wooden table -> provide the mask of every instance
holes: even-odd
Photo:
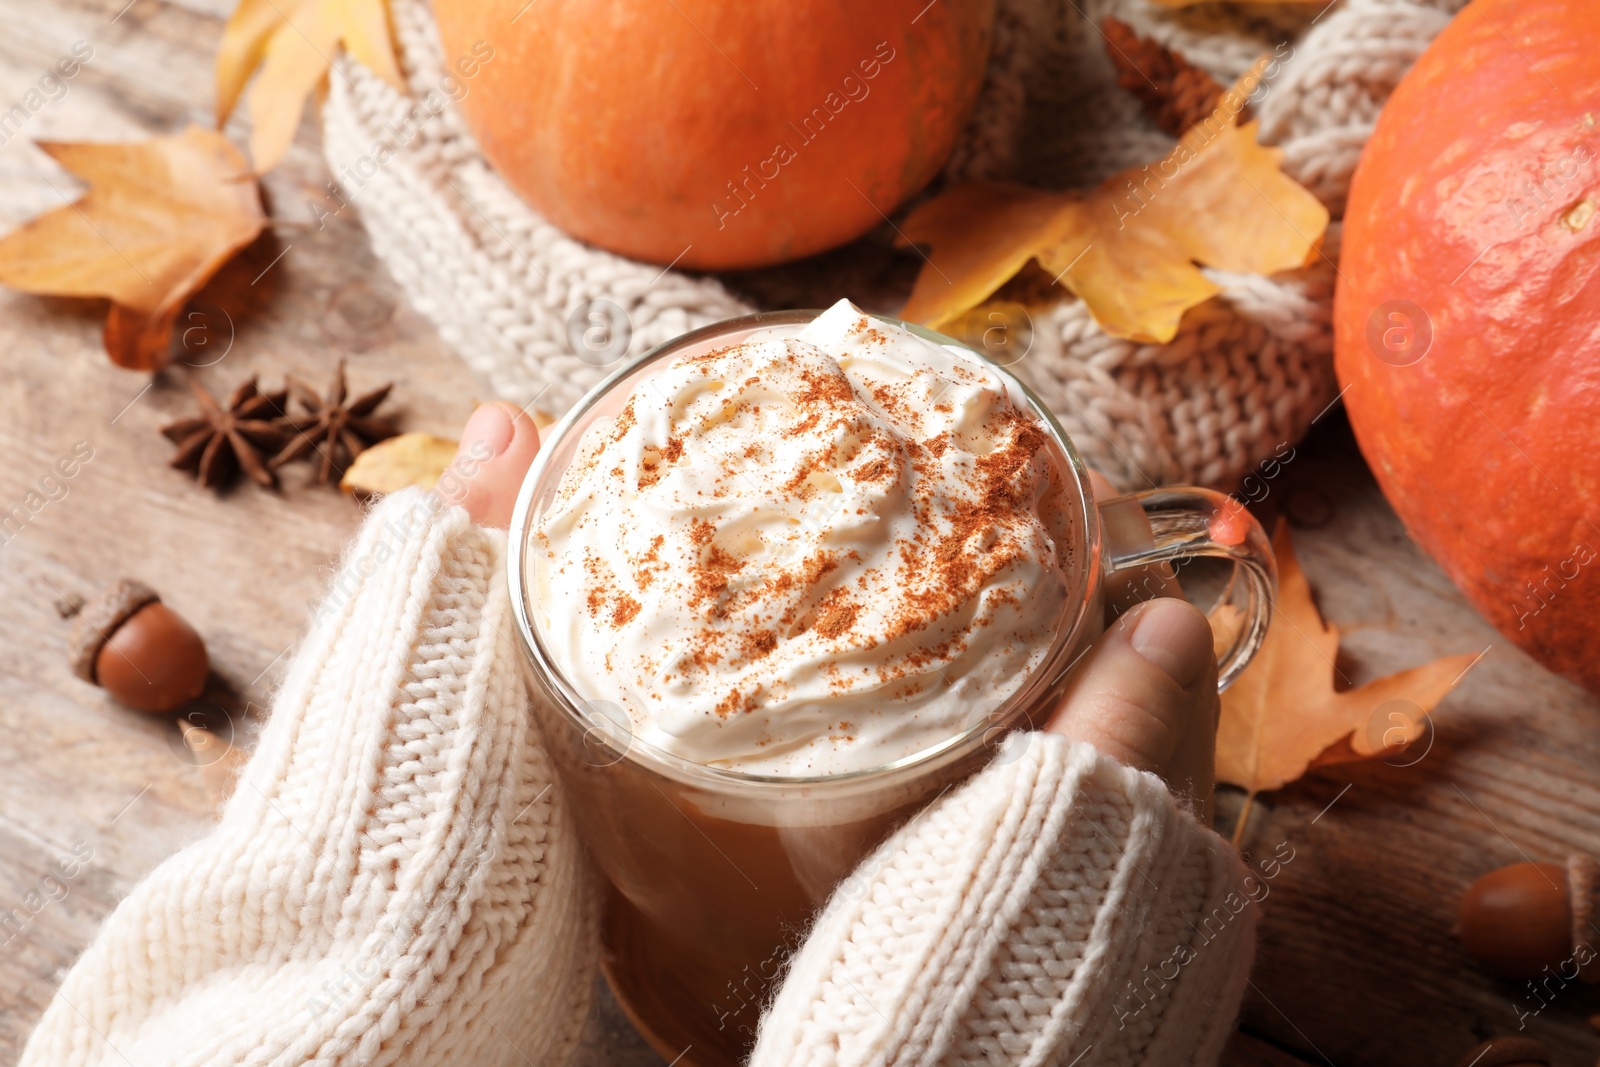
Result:
[[[316,229],[305,206],[328,178],[310,121],[283,166],[265,178],[276,229],[231,266],[194,305],[189,363],[151,378],[110,367],[100,348],[101,309],[86,304],[0,293],[0,346],[9,363],[0,391],[0,511],[9,510],[80,440],[95,457],[0,550],[0,718],[10,755],[0,782],[0,918],[10,909],[15,930],[0,925],[0,1062],[11,1062],[62,974],[118,899],[159,860],[206,831],[210,818],[197,772],[172,724],[120,709],[69,673],[58,601],[127,574],[147,580],[206,635],[220,682],[214,689],[247,744],[307,614],[360,513],[349,499],[291,476],[280,497],[247,485],[217,497],[163,467],[171,449],[156,427],[189,407],[187,379],[221,392],[254,373],[275,384],[286,371],[322,382],[336,358],[347,358],[355,387],[393,378],[407,428],[453,433],[484,389],[398,296],[351,211]],[[1303,560],[1326,614],[1347,631],[1340,668],[1356,682],[1450,652],[1488,652],[1438,714],[1433,748],[1415,766],[1349,766],[1317,774],[1258,803],[1245,843],[1258,856],[1285,842],[1294,851],[1264,904],[1260,954],[1230,1064],[1449,1064],[1485,1035],[1516,1032],[1520,1013],[1540,1008],[1523,989],[1478,975],[1449,936],[1456,898],[1477,875],[1505,863],[1600,850],[1600,705],[1541,670],[1486,626],[1408,538],[1370,480],[1337,415],[1330,416],[1274,483],[1261,511],[1294,517]],[[0,0],[0,103],[9,108],[79,39],[95,50],[62,99],[45,104],[0,151],[0,228],[57,205],[73,186],[26,139],[132,139],[209,119],[212,56],[229,0]],[[1567,987],[1526,1023],[1572,1067],[1596,1061],[1600,1040],[1584,1020],[1600,1003],[1590,989]],[[585,1063],[658,1064],[602,991],[582,1049]],[[45,879],[74,848],[93,857],[66,883]],[[877,278],[904,284],[910,269],[886,255],[872,265]],[[1239,797],[1224,794],[1221,819],[1231,821]]]

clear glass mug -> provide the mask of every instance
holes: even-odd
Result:
[[[510,530],[509,571],[514,610],[533,678],[533,711],[544,733],[581,835],[608,884],[604,965],[609,982],[634,1023],[664,1057],[703,1067],[739,1064],[751,1045],[761,1006],[810,918],[834,891],[858,891],[866,880],[846,877],[896,825],[992,759],[998,741],[1013,729],[1039,725],[1059,699],[1070,665],[1104,628],[1109,585],[1127,586],[1129,575],[1157,575],[1150,592],[1169,591],[1163,565],[1178,565],[1185,593],[1203,585],[1218,641],[1219,685],[1229,684],[1259,647],[1270,613],[1276,575],[1269,543],[1258,523],[1231,498],[1202,488],[1160,489],[1094,504],[1084,463],[1049,410],[1025,385],[1022,389],[1048,436],[1079,540],[1068,570],[1072,588],[1079,591],[1039,668],[1004,702],[974,710],[967,729],[922,752],[870,770],[813,778],[764,776],[702,765],[637,741],[622,708],[586,698],[584,680],[566,677],[546,651],[541,614],[526,579],[528,536],[593,421],[617,415],[637,385],[671,359],[752,339],[796,333],[819,312],[787,311],[751,315],[703,327],[631,360],[589,393],[549,432],[519,495]],[[907,329],[1011,375],[965,344],[914,325]]]

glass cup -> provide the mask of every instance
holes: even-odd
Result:
[[[584,679],[567,677],[548,654],[526,576],[529,532],[555,492],[585,430],[598,418],[616,417],[637,385],[674,358],[761,337],[793,335],[817,316],[815,311],[784,311],[743,316],[692,331],[625,364],[581,400],[549,434],[521,490],[510,530],[509,571],[514,609],[533,678],[532,702],[587,849],[608,883],[603,962],[608,980],[635,1025],[666,1058],[703,1067],[739,1064],[753,1042],[755,1025],[787,956],[802,941],[809,920],[833,892],[862,891],[871,872],[850,873],[897,825],[994,758],[998,740],[1014,729],[1041,725],[1060,698],[1070,665],[1104,628],[1108,605],[1172,591],[1175,583],[1207,610],[1217,637],[1221,687],[1232,681],[1258,648],[1269,618],[1275,575],[1270,545],[1257,522],[1232,498],[1201,488],[1151,490],[1095,504],[1082,460],[1052,414],[1031,391],[1021,388],[1047,435],[1078,545],[1066,567],[1073,595],[1051,646],[1040,665],[1009,699],[973,710],[967,728],[923,751],[873,769],[820,777],[773,777],[702,765],[636,740],[627,713],[612,703],[586,699]],[[922,327],[900,323],[920,336],[987,363],[981,352]]]

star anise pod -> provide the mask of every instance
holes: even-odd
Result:
[[[202,485],[217,489],[231,483],[242,469],[256,483],[275,489],[278,479],[264,457],[280,450],[289,439],[283,420],[287,407],[287,391],[264,393],[259,390],[254,376],[236,387],[225,407],[198,382],[190,382],[199,409],[194,417],[176,420],[160,428],[163,435],[178,446],[170,462],[171,467],[192,472]]]
[[[326,484],[339,478],[357,455],[373,444],[396,435],[398,431],[389,421],[373,417],[373,412],[388,396],[393,384],[389,382],[348,402],[344,360],[340,360],[326,396],[320,395],[303,381],[292,376],[287,378],[290,390],[308,414],[285,420],[294,437],[269,461],[273,469],[301,458],[311,459],[318,464],[317,483]]]

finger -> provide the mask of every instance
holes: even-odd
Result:
[[[1073,671],[1061,705],[1046,728],[1092,745],[1118,761],[1162,776],[1176,793],[1190,798],[1198,812],[1209,811],[1217,710],[1211,629],[1200,611],[1183,600],[1164,598],[1138,605],[1128,612],[1098,640]]]
[[[1201,680],[1192,692],[1194,703],[1188,725],[1172,758],[1168,761],[1166,773],[1162,776],[1176,796],[1188,800],[1192,809],[1205,825],[1213,821],[1214,804],[1216,738],[1220,712],[1220,696],[1217,689],[1217,666],[1213,656]]]
[[[508,527],[517,494],[539,448],[539,432],[533,420],[515,404],[497,401],[480,405],[472,414],[464,428],[455,463],[461,474],[464,489],[457,502],[464,506],[475,521],[485,526]]]

